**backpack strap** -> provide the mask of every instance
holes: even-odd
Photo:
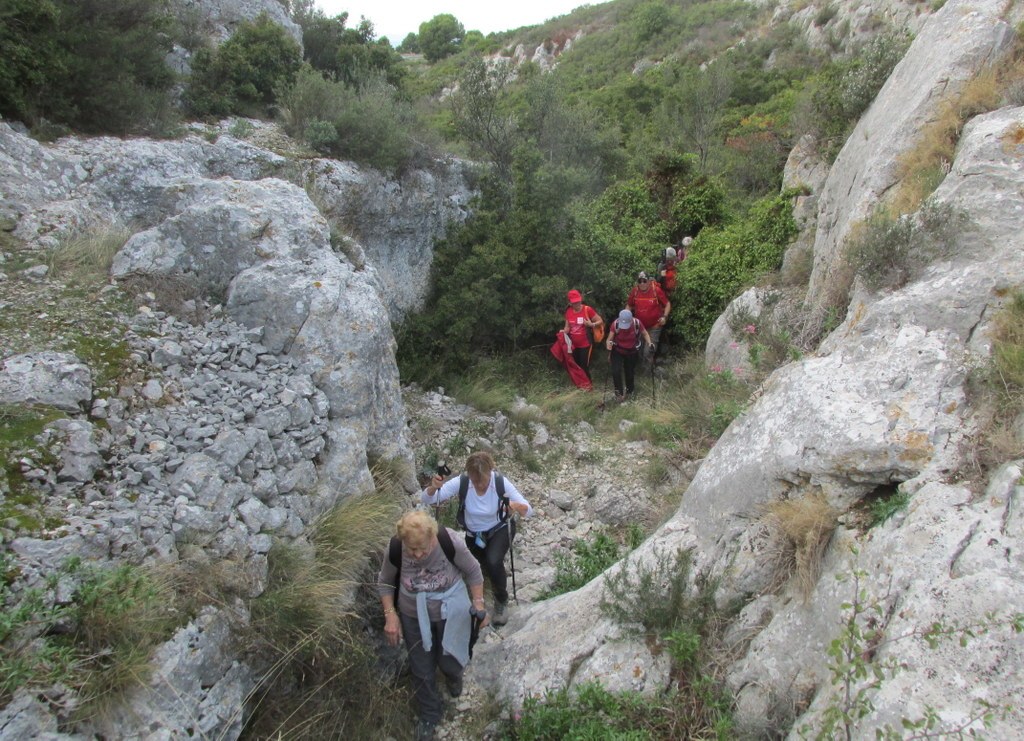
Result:
[[[457,524],[462,530],[467,531],[465,519],[465,504],[468,493],[469,481],[468,474],[462,473],[459,480],[458,500],[459,502],[456,517]]]

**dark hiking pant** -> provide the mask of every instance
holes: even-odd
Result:
[[[466,533],[466,543],[470,551],[480,564],[485,576],[490,579],[493,595],[498,602],[507,603],[508,599],[507,582],[507,574],[504,564],[505,555],[508,551],[510,546],[510,528],[513,539],[515,532],[515,521],[511,519],[497,527],[486,540],[485,548],[481,548],[476,544],[474,534]]]
[[[578,366],[583,369],[589,379],[591,377],[589,369],[589,363],[591,347],[587,346],[588,347],[573,348],[572,353],[574,359]]]
[[[635,371],[639,357],[638,353],[624,355],[612,350],[610,358],[611,371],[616,395],[620,397],[626,394],[632,395],[635,390]]]
[[[417,618],[399,614],[404,640],[408,650],[410,668],[413,679],[414,698],[418,707],[420,720],[426,723],[437,724],[443,719],[444,705],[436,681],[436,671],[438,667],[446,677],[453,681],[462,678],[463,668],[456,658],[443,653],[442,643],[445,621],[431,622],[432,648],[429,652],[424,649]]]

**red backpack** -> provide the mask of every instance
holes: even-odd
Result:
[[[628,329],[619,329],[616,320],[613,337],[613,344],[620,354],[629,355],[635,354],[639,352],[642,341],[642,335],[640,329],[640,322],[635,317],[632,321],[632,326]]]

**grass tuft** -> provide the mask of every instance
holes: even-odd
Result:
[[[70,284],[95,283],[105,282],[109,279],[110,271],[114,256],[124,245],[130,235],[126,228],[110,228],[80,234],[65,240],[48,254],[48,265],[51,276]]]
[[[395,466],[380,464],[374,468],[376,492],[351,497],[319,518],[311,530],[310,543],[305,547],[277,543],[269,554],[269,583],[263,594],[251,602],[252,623],[246,635],[251,648],[260,655],[273,657],[273,664],[250,700],[253,710],[246,732],[250,738],[373,738],[390,735],[401,737],[409,734],[408,697],[377,666],[376,648],[367,641],[367,627],[359,616],[361,601],[374,604],[375,560],[392,534],[401,507]]]
[[[789,499],[773,502],[768,505],[763,519],[772,537],[767,554],[772,563],[776,580],[772,588],[777,589],[791,579],[795,579],[797,587],[805,599],[809,597],[819,577],[822,557],[837,524],[837,513],[827,502],[822,494],[816,493],[797,499]]]

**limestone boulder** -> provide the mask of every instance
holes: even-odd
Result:
[[[49,351],[6,357],[0,364],[0,403],[11,405],[40,405],[51,406],[66,412],[82,412],[87,409],[92,396],[92,370],[73,354]]]

